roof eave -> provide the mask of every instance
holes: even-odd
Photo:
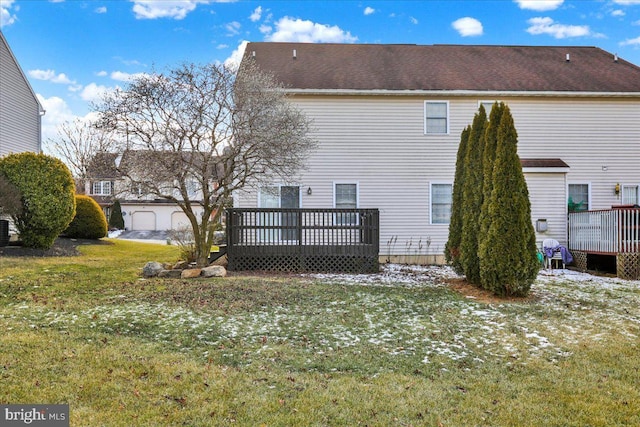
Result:
[[[284,91],[290,95],[313,95],[346,96],[438,96],[461,97],[475,96],[488,97],[583,97],[610,97],[633,98],[640,97],[640,92],[601,92],[579,91],[520,91],[468,90],[400,90],[378,89],[310,89],[288,88]]]

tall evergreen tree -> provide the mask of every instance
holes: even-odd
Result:
[[[484,136],[487,120],[485,108],[481,105],[474,118],[469,135],[467,153],[464,164],[464,175],[462,213],[462,233],[460,247],[460,260],[462,268],[467,279],[470,283],[480,285],[480,266],[478,254],[479,220],[482,204],[482,165],[484,142]]]
[[[481,209],[480,222],[480,239],[487,235],[486,234],[492,218],[487,214],[488,210],[486,205],[488,204],[493,186],[493,172],[498,142],[498,130],[505,107],[505,104],[496,102],[492,107],[489,117],[489,122],[485,131],[485,139],[482,164],[483,174],[483,205]]]
[[[483,287],[498,295],[523,296],[528,293],[539,269],[536,253],[535,234],[531,219],[529,194],[517,151],[517,133],[509,108],[505,105],[498,130],[497,138],[498,142],[492,179],[493,185],[489,202],[486,205],[487,213],[492,218],[486,234],[482,240],[479,252],[481,278]]]
[[[456,168],[453,187],[452,204],[448,240],[445,246],[445,256],[446,260],[458,274],[464,274],[460,261],[460,245],[462,233],[462,206],[463,200],[464,164],[467,153],[469,136],[471,128],[468,125],[461,134],[461,139],[457,153]]]
[[[124,230],[124,221],[120,203],[119,200],[116,199],[112,207],[111,213],[109,217],[109,228],[112,228],[120,230]]]

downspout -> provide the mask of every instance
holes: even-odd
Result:
[[[42,153],[42,116],[46,115],[46,110],[42,109],[42,107],[38,101],[38,121],[37,125],[38,129],[38,154]]]

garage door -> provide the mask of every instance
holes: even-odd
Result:
[[[143,230],[156,230],[156,217],[154,212],[144,211],[138,211],[132,213],[132,230],[136,231]]]
[[[181,211],[173,211],[171,218],[171,230],[177,230],[187,228],[191,228],[190,223],[185,213]]]

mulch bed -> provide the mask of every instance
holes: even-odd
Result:
[[[29,248],[23,246],[19,244],[11,243],[8,246],[0,247],[0,257],[4,256],[9,257],[50,257],[71,256],[75,256],[79,255],[78,247],[82,245],[112,244],[113,243],[101,240],[81,239],[74,239],[61,237],[56,239],[52,247],[46,250]]]

